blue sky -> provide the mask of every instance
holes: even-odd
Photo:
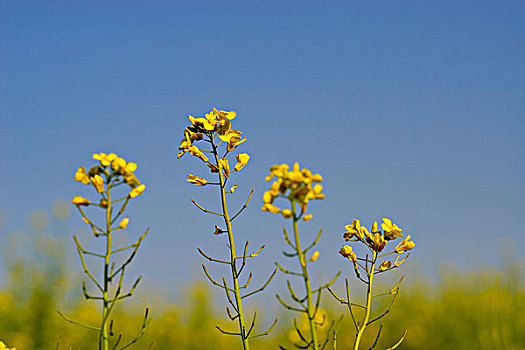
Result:
[[[523,258],[522,224],[524,191],[525,73],[525,5],[518,1],[363,2],[269,1],[253,4],[241,1],[201,2],[173,1],[129,2],[4,1],[0,5],[1,32],[0,37],[0,211],[7,220],[0,230],[0,246],[6,247],[10,232],[29,231],[29,217],[34,209],[49,211],[55,199],[90,193],[72,179],[77,166],[91,166],[91,153],[113,151],[139,164],[138,175],[149,187],[130,209],[129,237],[135,237],[149,225],[152,231],[137,259],[136,268],[151,283],[171,286],[199,275],[201,261],[195,246],[225,254],[223,238],[210,235],[215,220],[200,213],[189,201],[190,196],[212,207],[218,203],[210,188],[195,188],[185,182],[187,173],[207,174],[201,163],[188,158],[176,160],[176,152],[188,114],[203,115],[213,106],[238,111],[234,124],[249,140],[238,149],[252,155],[251,163],[233,180],[240,184],[232,205],[241,204],[252,186],[256,190],[251,206],[237,223],[238,238],[269,245],[256,270],[266,274],[284,247],[280,232],[284,219],[259,211],[269,165],[295,161],[324,176],[326,199],[310,205],[316,219],[303,226],[305,237],[312,237],[319,228],[324,228],[317,271],[323,275],[345,266],[337,253],[342,241],[343,226],[357,217],[365,224],[389,216],[410,234],[417,244],[410,264],[433,274],[445,262],[463,267],[498,266],[502,249]],[[60,232],[73,251],[72,233],[86,234],[79,217],[73,212]]]

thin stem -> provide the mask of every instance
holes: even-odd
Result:
[[[368,272],[367,295],[367,299],[365,313],[358,332],[354,346],[354,350],[358,350],[361,340],[369,319],[371,310],[372,290],[373,279],[375,270],[375,265],[377,257],[377,252],[374,251],[372,260],[370,266],[370,271]]]
[[[111,186],[108,185],[106,192],[107,203],[106,212],[106,250],[104,266],[103,302],[103,312],[101,329],[102,329],[101,337],[99,345],[103,350],[109,350],[109,341],[107,321],[109,318],[110,306],[109,295],[110,271],[109,269],[112,246],[111,235],[111,230],[112,220],[111,215],[112,211],[111,194]]]
[[[222,167],[219,161],[219,157],[217,151],[217,146],[215,146],[213,137],[211,135],[210,139],[214,156],[215,156],[216,164],[218,170],[220,186],[222,209],[222,213],[227,229],[231,256],[230,256],[232,276],[236,305],[236,310],[238,313],[239,326],[240,332],[239,332],[242,342],[244,350],[249,350],[249,345],[247,331],[245,324],[241,297],[238,278],[237,263],[237,257],[232,227],[227,205],[225,186],[225,180],[223,176]]]
[[[291,205],[293,221],[293,225],[295,244],[296,251],[298,256],[301,267],[303,277],[306,291],[306,297],[307,305],[306,309],[309,322],[311,338],[311,342],[313,349],[318,350],[318,345],[317,334],[315,328],[314,319],[316,310],[312,302],[312,294],[311,285],[307,268],[306,259],[305,255],[301,249],[298,226],[298,219],[296,214],[295,201],[291,201]]]

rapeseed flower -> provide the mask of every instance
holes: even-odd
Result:
[[[129,218],[127,217],[123,219],[122,219],[120,223],[119,224],[119,228],[123,230],[126,229],[129,223]]]
[[[207,184],[207,180],[204,179],[192,174],[189,174],[187,177],[187,182],[191,183],[198,186],[204,186]]]
[[[132,189],[129,193],[129,197],[132,198],[134,198],[142,194],[145,189],[146,186],[143,184],[141,184],[141,185],[137,187]]]
[[[227,177],[229,177],[231,173],[230,170],[229,163],[227,158],[223,158],[219,160],[219,162],[222,167],[224,171],[224,175]]]
[[[87,199],[81,196],[75,196],[72,201],[73,204],[79,206],[86,206],[90,205],[91,202]]]
[[[400,254],[412,249],[415,247],[415,243],[414,242],[410,240],[410,235],[408,235],[396,246],[395,251],[396,253]]]
[[[386,240],[392,240],[396,238],[397,237],[402,238],[401,229],[395,224],[393,224],[391,220],[387,218],[383,218],[383,222],[381,226],[384,232],[384,236]]]
[[[105,167],[109,166],[113,160],[115,160],[117,157],[118,156],[114,153],[107,154],[103,153],[99,153],[97,154],[93,154],[93,159],[98,160],[99,160],[102,166]]]
[[[246,166],[250,158],[250,157],[247,153],[244,153],[236,155],[237,163],[234,167],[235,171],[239,171],[245,166]]]
[[[77,170],[76,174],[75,172],[75,181],[80,182],[86,185],[88,185],[90,184],[90,180],[88,175],[86,174],[86,170],[84,167],[80,167]]]
[[[299,204],[301,211],[301,215],[306,212],[309,201],[313,199],[324,199],[323,185],[314,183],[322,181],[322,176],[318,174],[314,174],[306,168],[300,169],[299,163],[295,163],[290,172],[290,167],[286,164],[276,165],[270,166],[270,174],[265,179],[267,182],[277,178],[272,184],[270,189],[263,194],[263,201],[265,205],[273,203],[274,199],[281,195],[287,197],[290,202]],[[305,221],[311,220],[311,216],[305,216]]]
[[[92,184],[93,184],[96,189],[98,193],[102,193],[105,191],[104,186],[104,182],[103,178],[99,175],[98,174],[90,178]]]
[[[270,212],[274,214],[276,214],[280,213],[281,209],[269,203],[265,203],[261,209],[262,211],[266,211]]]
[[[349,259],[353,262],[356,262],[357,258],[356,254],[353,251],[352,247],[349,246],[349,245],[345,245],[340,249],[339,253],[344,257]]]
[[[384,271],[391,267],[392,266],[392,262],[390,261],[383,261],[380,266],[379,265],[378,271]]]

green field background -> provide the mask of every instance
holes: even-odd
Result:
[[[400,349],[525,349],[525,290],[519,263],[514,258],[500,270],[489,269],[467,272],[452,268],[442,268],[439,276],[432,278],[412,278],[403,285],[391,312],[382,319],[383,331],[377,348],[383,349],[395,343],[405,329],[409,332]],[[67,263],[64,240],[43,235],[20,237],[11,234],[9,247],[2,247],[7,274],[0,290],[0,338],[10,346],[16,346],[18,350],[56,349],[58,343],[60,349],[96,349],[97,334],[66,322],[58,316],[56,310],[60,309],[76,320],[95,325],[100,321],[96,302],[83,300],[80,287],[80,275],[74,263]],[[241,345],[236,338],[221,335],[215,328],[217,324],[230,329],[235,327],[224,315],[221,294],[199,279],[179,290],[177,298],[164,298],[154,295],[154,287],[145,285],[139,287],[140,293],[121,305],[115,313],[114,334],[122,332],[125,340],[132,338],[139,328],[146,303],[141,296],[146,292],[152,319],[145,336],[131,348],[146,349],[153,341],[153,349],[236,349]],[[279,344],[293,350],[292,342],[296,337],[292,329],[292,314],[275,306],[280,312],[280,321],[271,335],[252,341],[253,349],[277,349]],[[346,315],[337,332],[337,349],[352,349],[354,333],[350,317]],[[327,321],[345,314],[346,309],[327,294],[322,301]],[[379,323],[367,331],[362,348],[369,348],[375,337]],[[267,314],[259,325],[272,323]],[[335,290],[342,291],[342,281],[338,281]],[[407,274],[419,274],[404,266]],[[380,313],[387,299],[374,312]],[[319,329],[323,338],[328,327]],[[18,254],[22,245],[26,254]],[[326,349],[333,349],[331,339]],[[266,299],[278,304],[270,295]],[[356,293],[357,300],[363,296]]]

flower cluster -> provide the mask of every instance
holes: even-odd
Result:
[[[217,173],[222,170],[222,174],[227,178],[230,177],[232,171],[240,171],[248,162],[250,157],[247,153],[236,154],[237,163],[231,168],[226,155],[247,140],[241,137],[242,132],[231,128],[231,122],[236,116],[236,112],[213,109],[203,117],[194,118],[192,115],[188,116],[191,125],[184,129],[184,138],[180,141],[179,152],[176,158],[181,158],[184,154],[188,153],[198,158],[202,161],[206,163],[212,173]],[[217,154],[217,148],[223,141],[226,145],[226,152],[222,158],[217,158],[215,162],[211,161],[205,153]],[[193,174],[189,174],[186,181],[198,186],[206,186],[209,182],[205,179],[197,176]],[[201,149],[194,144],[201,140],[209,142],[212,146],[212,150],[207,150]],[[220,140],[216,145],[215,140],[216,135]],[[236,188],[232,188],[231,193]]]
[[[275,165],[270,167],[270,173],[264,180],[270,181],[276,178],[269,190],[264,193],[263,198],[264,204],[260,210],[277,214],[281,213],[284,218],[292,218],[295,214],[289,209],[281,209],[273,204],[274,200],[280,196],[287,198],[292,204],[297,203],[300,205],[300,213],[294,218],[298,219],[301,218],[306,221],[310,220],[313,216],[310,214],[305,214],[309,201],[313,199],[324,199],[324,193],[321,193],[323,186],[319,183],[323,180],[321,174],[314,174],[306,168],[300,169],[299,163],[295,163],[291,171],[287,164]]]
[[[0,350],[16,350],[16,348],[15,347],[11,348],[8,348],[4,342],[0,341]]]
[[[370,231],[365,227],[361,225],[359,219],[354,219],[351,224],[345,226],[346,231],[343,235],[344,241],[358,241],[364,243],[373,253],[380,253],[385,247],[388,242],[399,238],[403,238],[402,230],[388,218],[383,218],[383,222],[381,225],[382,231],[378,229],[378,223],[374,222]],[[407,235],[395,248],[392,253],[401,254],[415,247],[415,243],[410,240],[410,235]],[[350,259],[357,268],[356,262],[357,256],[349,245],[344,245],[340,250],[340,254],[344,257]],[[389,261],[383,261],[378,270],[381,271],[391,268],[399,267],[405,260],[408,257],[406,256],[399,262],[400,256],[398,256],[393,264]]]
[[[88,172],[85,167],[79,167],[75,174],[75,181],[88,185],[92,185],[98,193],[102,195],[99,206],[104,207],[107,205],[104,195],[108,187],[114,187],[121,184],[127,184],[130,188],[128,195],[129,198],[133,198],[142,194],[145,189],[145,185],[140,183],[134,172],[137,168],[137,164],[133,162],[128,162],[114,153],[100,153],[93,154],[93,158],[100,163],[91,167]],[[71,202],[77,206],[87,206],[93,203],[87,199],[80,196],[75,196]]]

